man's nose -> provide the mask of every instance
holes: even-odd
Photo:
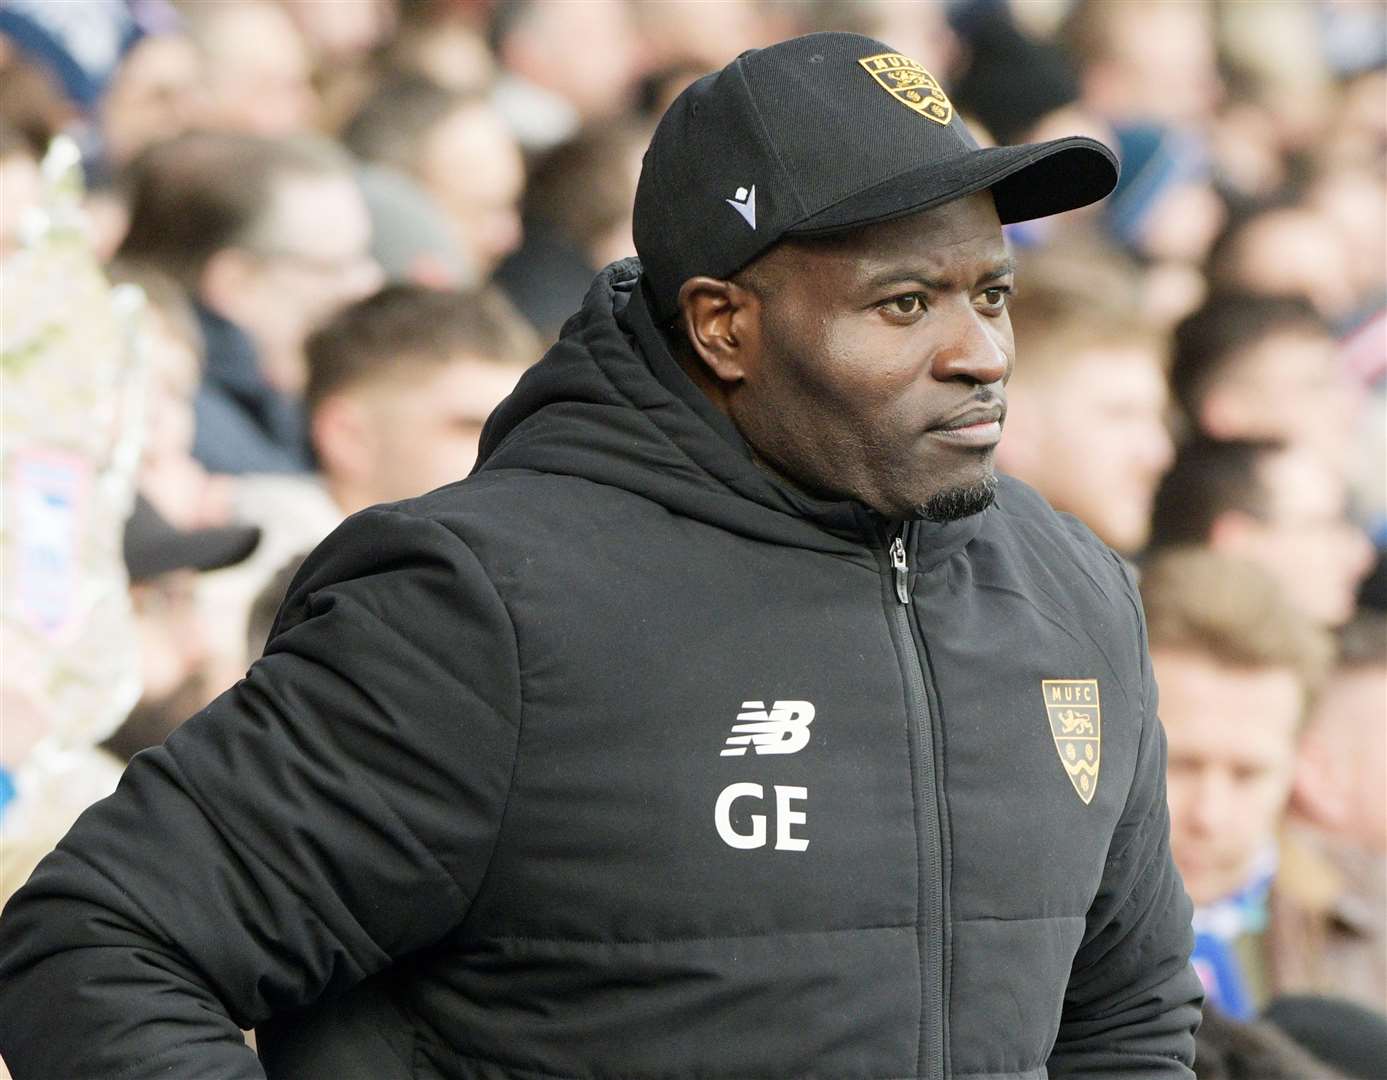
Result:
[[[1187,810],[1187,818],[1194,831],[1203,835],[1212,835],[1225,828],[1231,814],[1236,812],[1236,800],[1231,781],[1221,770],[1208,769],[1201,774],[1193,797]]]
[[[946,343],[937,350],[932,368],[934,378],[941,381],[962,380],[980,385],[999,383],[1009,374],[1010,350],[1003,321],[981,315],[969,304],[966,310],[955,314],[946,329],[948,336]]]

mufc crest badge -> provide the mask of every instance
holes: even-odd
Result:
[[[1041,681],[1046,711],[1059,758],[1079,798],[1087,805],[1092,801],[1098,785],[1101,756],[1101,710],[1098,681],[1094,679],[1057,679]]]
[[[914,60],[897,53],[885,53],[859,59],[859,63],[881,87],[904,105],[930,120],[946,126],[953,117],[953,106],[935,78]]]

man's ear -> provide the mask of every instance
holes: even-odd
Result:
[[[250,255],[238,248],[229,247],[218,250],[207,261],[198,279],[198,298],[220,314],[234,321],[239,317],[242,306],[240,302],[254,273],[254,261]]]
[[[327,396],[315,407],[310,418],[310,432],[312,444],[325,475],[338,480],[359,483],[370,474],[372,456],[376,451],[374,433],[359,401],[349,394],[341,393]]]
[[[1258,530],[1260,524],[1256,518],[1242,510],[1230,509],[1218,514],[1210,524],[1207,545],[1215,550],[1234,555],[1244,555],[1249,538]]]
[[[1333,830],[1343,828],[1351,815],[1344,755],[1336,752],[1323,728],[1313,724],[1302,738],[1298,750],[1290,804],[1305,818],[1322,828]]]
[[[680,316],[687,340],[708,373],[724,390],[742,381],[753,367],[760,352],[760,300],[753,292],[732,282],[703,276],[686,279],[678,295]]]

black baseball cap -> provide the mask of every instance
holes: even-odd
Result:
[[[744,53],[720,71],[701,78],[681,93],[663,116],[646,153],[634,204],[634,240],[659,319],[673,318],[682,282],[701,274],[724,279],[784,238],[829,235],[914,213],[990,188],[1002,223],[1018,222],[1078,208],[1103,198],[1113,189],[1119,173],[1115,154],[1094,139],[1076,136],[1034,144],[979,148],[935,78],[920,65],[881,42],[856,34],[828,32],[807,35]]]
[[[261,538],[261,531],[257,526],[239,525],[181,530],[169,523],[143,495],[137,495],[134,510],[124,526],[123,553],[130,581],[142,581],[177,570],[210,571],[239,563],[254,551]]]

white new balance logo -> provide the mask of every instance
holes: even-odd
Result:
[[[797,700],[776,700],[768,711],[762,701],[745,701],[720,756],[743,756],[750,745],[759,754],[793,754],[804,748],[810,740],[809,726],[815,717],[815,708],[810,702]]]
[[[756,227],[756,193],[755,184],[749,189],[739,186],[732,198],[723,200],[737,211],[754,231]]]

